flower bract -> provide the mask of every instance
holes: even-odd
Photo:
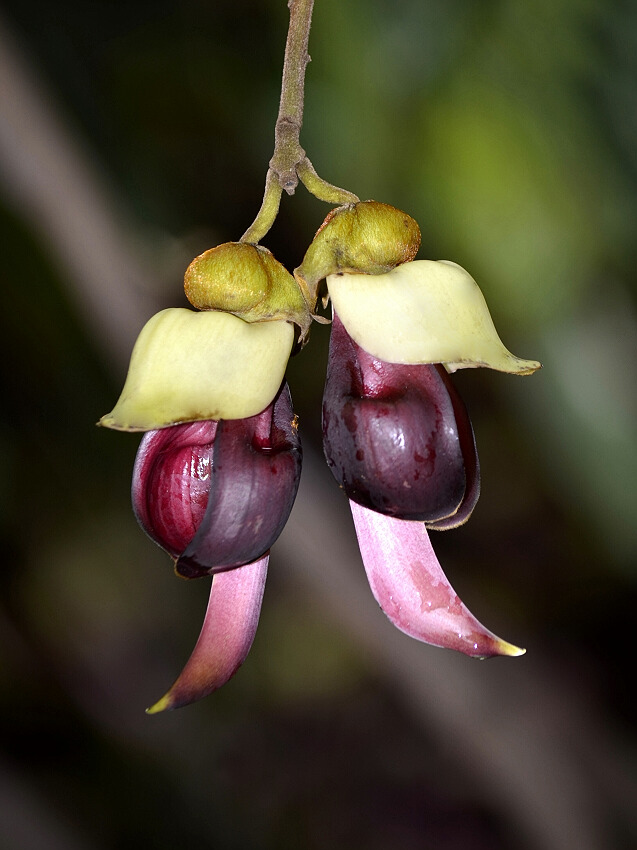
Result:
[[[298,283],[282,264],[264,247],[242,242],[223,243],[208,250],[193,260],[186,271],[184,281],[184,291],[190,303],[198,309],[223,311],[239,317],[248,322],[262,322],[282,319],[297,324],[303,335],[307,332],[312,319]]]
[[[390,205],[370,200],[338,207],[330,212],[316,234],[301,263],[294,274],[310,305],[314,308],[317,298],[317,283],[330,275],[343,272],[355,272],[376,275],[413,260],[420,246],[421,234],[417,222],[406,213]]]

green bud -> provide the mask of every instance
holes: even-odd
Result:
[[[281,263],[264,247],[242,242],[228,242],[208,250],[192,261],[185,273],[184,286],[186,296],[192,305],[200,310],[214,310],[230,313],[249,323],[282,320],[296,323],[304,334],[311,322],[309,311],[298,284]]]
[[[343,272],[373,274],[384,274],[400,264],[413,260],[420,245],[421,235],[417,222],[407,214],[389,205],[370,200],[340,207],[329,213],[307,251],[300,267],[295,270],[295,276],[313,308],[316,302],[318,282],[329,275]]]

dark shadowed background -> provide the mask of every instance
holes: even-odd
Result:
[[[366,585],[345,500],[320,458],[320,407],[329,329],[315,326],[310,345],[290,364],[289,377],[306,451],[303,483],[291,521],[273,551],[260,628],[246,665],[226,687],[198,705],[151,718],[143,712],[171,683],[194,645],[205,607],[208,584],[175,579],[170,562],[138,529],[129,506],[130,475],[138,438],[93,427],[118,396],[134,335],[157,308],[185,304],[180,281],[190,258],[215,244],[239,238],[257,213],[272,147],[288,13],[285,0],[77,0],[5,0],[0,25],[0,276],[2,281],[0,459],[0,847],[4,850],[157,850],[208,847],[220,850],[622,850],[637,846],[637,764],[633,696],[637,551],[637,312],[637,5],[629,0],[316,0],[302,143],[322,177],[355,193],[402,207],[419,221],[424,235],[420,258],[453,258],[477,277],[505,343],[518,355],[543,360],[544,370],[527,379],[472,369],[456,377],[474,422],[483,473],[482,498],[468,526],[433,538],[438,554],[462,599],[487,626],[529,650],[523,658],[479,662],[413,642],[388,626]],[[264,244],[293,269],[329,208],[300,189],[283,207]]]

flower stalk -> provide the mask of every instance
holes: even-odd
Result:
[[[308,46],[314,0],[289,0],[290,18],[285,52],[279,110],[275,128],[275,146],[266,176],[264,196],[261,207],[253,223],[243,235],[240,241],[258,244],[272,227],[278,213],[283,189],[289,195],[293,195],[300,179],[308,191],[320,200],[334,204],[356,203],[359,199],[353,193],[335,186],[320,178],[300,144],[300,136],[303,120],[305,81],[306,68],[310,60]]]

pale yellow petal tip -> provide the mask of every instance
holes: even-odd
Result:
[[[534,373],[542,368],[542,364],[538,361],[519,361],[522,368],[520,368],[513,374],[525,375],[529,375]]]
[[[130,423],[130,412],[124,405],[124,414],[119,414],[119,405],[116,405],[112,412],[102,417],[95,425],[120,432],[137,433],[160,429],[189,422],[223,418],[219,412],[205,411],[188,415],[178,418],[164,414],[143,414],[137,416],[137,423]],[[228,416],[224,418],[232,418]]]
[[[513,357],[512,368],[508,370],[510,374],[525,375],[530,375],[542,368],[542,364],[538,361],[520,359]]]
[[[99,427],[108,428],[114,430],[135,432],[143,429],[133,427],[129,425],[126,425],[118,421],[113,412],[105,415],[95,424]]]
[[[170,696],[171,692],[170,691],[166,694],[153,705],[146,709],[146,714],[152,715],[160,713],[167,710],[171,710],[174,706],[173,702]]]
[[[518,358],[513,355],[508,354],[504,355],[494,356],[489,359],[465,359],[451,362],[451,361],[442,362],[448,372],[452,373],[460,369],[475,368],[489,368],[493,370],[515,375],[525,376],[530,375],[542,368],[542,364],[538,361],[528,360]]]
[[[526,649],[514,645],[506,641],[500,639],[497,643],[498,654],[510,657],[518,657],[526,654]]]

